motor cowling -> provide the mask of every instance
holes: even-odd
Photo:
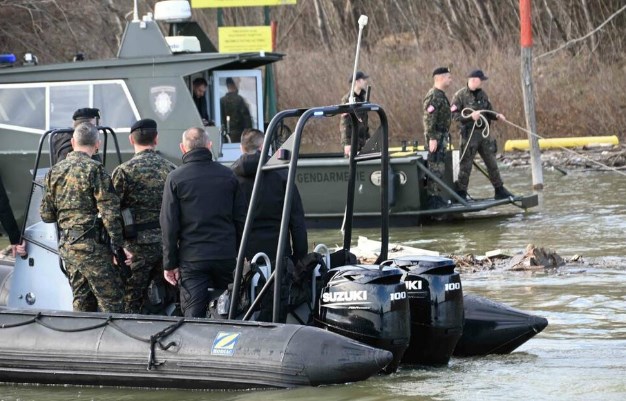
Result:
[[[412,364],[435,365],[447,364],[462,333],[464,317],[463,296],[460,274],[454,272],[455,266],[453,260],[447,258],[428,256],[408,256],[394,259],[383,264],[399,268],[404,271],[403,278],[406,288],[411,313],[411,337],[410,344],[403,357],[402,362]]]
[[[405,286],[402,281],[403,271],[390,266],[351,265],[331,269],[326,275],[314,318],[315,325],[375,347],[391,351],[394,356],[393,361],[385,368],[385,372],[395,372],[410,341],[409,308]]]

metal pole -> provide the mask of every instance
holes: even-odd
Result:
[[[521,76],[523,92],[526,124],[527,128],[531,133],[528,133],[530,149],[533,189],[539,190],[543,189],[543,176],[541,162],[541,155],[537,136],[533,134],[537,132],[532,75],[532,48],[533,42],[532,37],[531,14],[531,0],[520,0],[521,56]]]
[[[354,90],[356,74],[358,66],[358,62],[360,53],[360,48],[362,33],[364,26],[367,25],[368,17],[364,15],[361,15],[358,20],[359,28],[356,52],[352,79],[351,83],[351,87],[349,99],[349,103],[351,104],[355,103]]]

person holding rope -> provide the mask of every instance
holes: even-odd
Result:
[[[477,153],[481,156],[488,170],[489,179],[495,190],[494,199],[505,199],[513,196],[504,186],[498,168],[495,156],[496,152],[496,141],[489,134],[490,121],[497,120],[506,121],[505,116],[493,111],[492,106],[485,91],[481,89],[482,83],[489,78],[480,70],[472,70],[468,76],[467,86],[456,92],[452,101],[451,111],[453,120],[458,121],[461,127],[460,133],[461,141],[461,157],[458,178],[455,184],[457,194],[464,199],[468,198],[467,190],[474,158]]]

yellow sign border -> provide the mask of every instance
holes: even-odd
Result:
[[[297,0],[191,0],[192,8],[218,8],[241,7],[273,6],[288,5],[292,5],[296,4]]]
[[[218,48],[220,53],[232,53],[255,52],[272,52],[272,31],[271,26],[246,26],[244,27],[218,27],[218,33],[219,41]]]

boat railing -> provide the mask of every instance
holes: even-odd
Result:
[[[345,259],[344,263],[349,263],[349,252],[352,236],[357,162],[379,159],[381,163],[380,207],[382,248],[379,258],[381,262],[387,258],[389,227],[389,169],[388,124],[386,113],[378,104],[366,103],[359,103],[317,107],[306,109],[291,109],[277,113],[271,121],[265,135],[260,158],[238,255],[228,318],[234,319],[239,301],[238,296],[241,284],[245,252],[254,220],[255,211],[259,202],[264,173],[271,169],[288,168],[287,186],[283,205],[281,223],[275,261],[275,268],[257,298],[262,298],[270,284],[274,286],[273,309],[273,322],[278,322],[280,306],[280,288],[285,272],[285,245],[289,239],[289,218],[294,195],[297,164],[304,127],[310,119],[348,115],[352,123],[351,151],[349,157],[349,174],[343,230],[344,235],[343,244]],[[373,112],[378,114],[381,128],[376,151],[358,153],[358,135],[356,131],[358,124],[357,112]],[[279,127],[286,118],[298,118],[294,132],[270,158],[269,152]],[[256,299],[250,307],[243,319],[249,318],[257,304]]]
[[[25,210],[27,214],[24,219],[21,232],[23,238],[29,242],[46,250],[58,255],[58,246],[53,247],[51,241],[46,241],[47,235],[41,235],[46,229],[38,229],[28,230],[29,227],[42,223],[38,206],[31,210],[33,199],[36,195],[43,192],[43,185],[42,178],[39,174],[44,144],[48,143],[49,157],[49,166],[51,167],[61,160],[56,156],[54,138],[59,135],[67,134],[71,135],[75,130],[71,128],[47,130],[40,138],[32,174],[31,187]],[[118,160],[118,164],[122,164],[122,159],[119,145],[116,134],[112,128],[104,126],[98,126],[97,129],[104,137],[104,141],[102,157],[102,163],[106,166],[108,143],[109,136],[113,138],[116,153]],[[58,230],[55,224],[56,241],[57,246],[59,242]],[[59,257],[60,268],[64,271],[63,264]]]

